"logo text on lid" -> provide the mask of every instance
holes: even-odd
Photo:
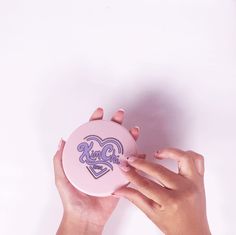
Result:
[[[77,147],[78,152],[81,153],[79,160],[81,163],[86,165],[86,167],[91,175],[96,179],[97,179],[104,175],[110,171],[113,171],[113,164],[120,164],[119,157],[119,156],[123,154],[124,152],[123,146],[120,141],[112,137],[110,137],[103,139],[96,135],[90,135],[86,137],[85,137],[83,142],[80,143]]]

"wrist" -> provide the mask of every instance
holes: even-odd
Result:
[[[71,214],[68,214],[64,212],[62,220],[60,226],[58,230],[57,235],[101,235],[104,227],[99,225],[94,224],[92,221],[83,220],[80,216]]]

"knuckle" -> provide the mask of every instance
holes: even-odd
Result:
[[[171,204],[171,205],[176,203],[178,197],[176,196],[178,195],[172,194],[167,198],[169,199],[165,201],[167,201],[167,204]]]
[[[194,201],[197,195],[199,190],[198,189],[197,185],[193,184],[189,185],[186,189],[184,193],[184,198],[185,196],[186,200],[190,201]]]
[[[183,155],[184,158],[186,159],[190,159],[192,156],[193,155],[191,151],[189,150],[187,151],[185,151]]]
[[[166,206],[167,206],[174,212],[179,210],[181,202],[181,200],[178,196],[174,195],[172,195],[172,196],[168,198]]]
[[[204,159],[203,155],[202,155],[191,150],[189,150],[185,152],[188,153],[186,154],[193,156],[193,157],[202,161],[204,160]]]
[[[175,212],[179,210],[180,206],[180,204],[178,200],[174,200],[172,204],[171,203],[172,212]]]
[[[204,156],[200,154],[197,154],[196,157],[197,159],[203,162],[204,160]]]

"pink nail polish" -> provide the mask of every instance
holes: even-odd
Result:
[[[118,111],[124,112],[126,111],[122,108],[119,108]]]
[[[120,198],[120,196],[113,193],[112,193],[111,197],[112,196],[116,198]]]
[[[159,150],[154,153],[154,157],[156,157],[158,159],[162,159],[159,154],[160,154],[160,151]]]
[[[131,156],[127,158],[127,161],[132,163],[133,162],[137,160],[139,158],[132,156]]]
[[[130,157],[135,157],[135,155],[132,155],[128,154],[124,156],[127,161]]]
[[[130,167],[126,165],[120,164],[119,166],[122,171],[127,172],[130,170]]]

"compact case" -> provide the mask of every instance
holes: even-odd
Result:
[[[126,161],[128,156],[133,155],[137,153],[137,146],[136,142],[128,130],[124,127],[116,122],[103,120],[95,120],[84,124],[75,130],[68,139],[63,150],[62,162],[65,174],[74,187],[87,194],[95,196],[109,196],[118,188],[129,183],[129,182],[119,168],[119,164]]]

